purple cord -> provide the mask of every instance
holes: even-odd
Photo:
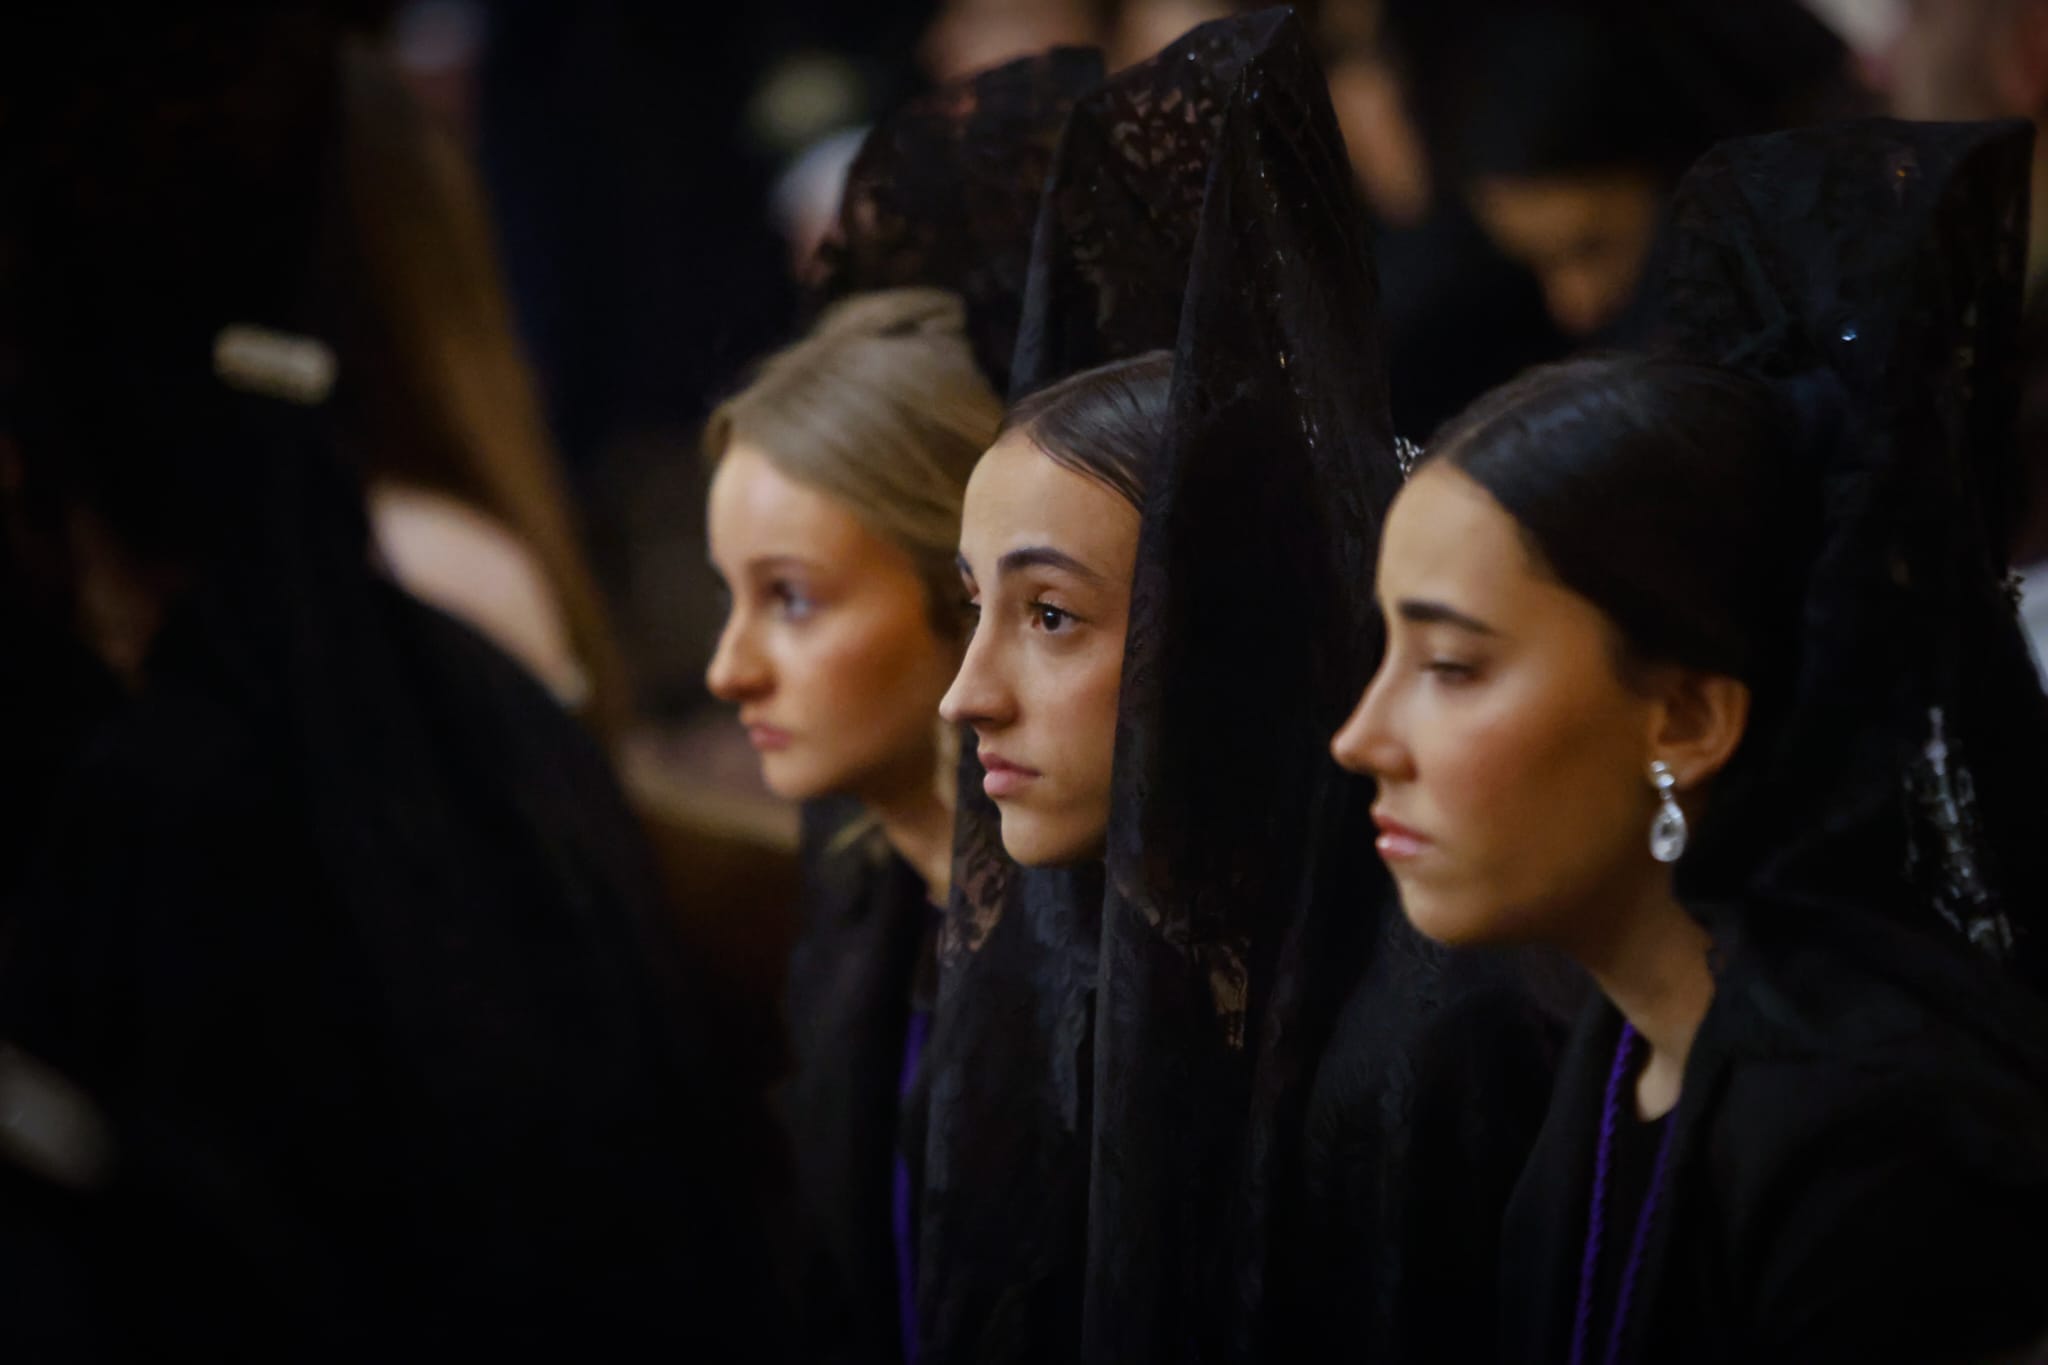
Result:
[[[1621,1087],[1627,1076],[1631,1052],[1638,1035],[1632,1024],[1624,1022],[1605,1092],[1596,1159],[1595,1177],[1582,1263],[1570,1358],[1571,1365],[1583,1365],[1591,1324],[1593,1302],[1604,1235],[1614,1142],[1619,1121]],[[1665,1182],[1675,1126],[1667,1115],[1649,1187],[1638,1221],[1628,1260],[1624,1266],[1615,1310],[1603,1357],[1605,1365],[1617,1365],[1624,1326],[1646,1254],[1648,1236]]]
[[[903,1354],[906,1365],[914,1365],[918,1358],[918,1324],[915,1289],[916,1245],[914,1218],[916,1199],[907,1162],[899,1151],[894,1162],[892,1189],[892,1230],[896,1261]],[[898,1087],[899,1098],[908,1094],[913,1084],[930,1035],[932,1013],[920,1010],[910,1014]]]
[[[1648,1237],[1664,1184],[1675,1127],[1667,1114],[1653,1169],[1652,1178],[1639,1219],[1629,1258],[1625,1266],[1618,1294],[1614,1318],[1604,1358],[1605,1365],[1617,1365],[1623,1326],[1626,1322],[1634,1291],[1646,1254]]]
[[[1596,1155],[1595,1177],[1582,1263],[1570,1358],[1571,1365],[1583,1365],[1590,1325],[1605,1216],[1614,1135],[1618,1117],[1618,1096],[1625,1077],[1632,1043],[1637,1036],[1632,1024],[1624,1022],[1606,1087]]]

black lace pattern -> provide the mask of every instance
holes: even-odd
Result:
[[[1012,382],[1013,397],[1089,365],[1166,346],[1177,351],[1168,458],[1146,493],[1120,706],[1108,857],[1099,872],[1026,870],[1009,863],[971,751],[963,758],[953,897],[942,957],[940,1046],[932,1071],[922,1300],[928,1359],[1258,1359],[1267,1328],[1269,1245],[1295,1214],[1300,1124],[1319,1053],[1393,903],[1368,832],[1369,786],[1332,765],[1326,746],[1370,676],[1381,641],[1370,589],[1381,513],[1399,484],[1376,321],[1377,293],[1366,228],[1321,76],[1293,15],[1278,11],[1208,25],[1080,101],[1062,139],[1038,228]]]
[[[1770,899],[1853,896],[1915,922],[1934,910],[1957,934],[2043,983],[2041,947],[2031,934],[2048,891],[2048,792],[2037,778],[2048,749],[2048,715],[2006,590],[2005,537],[2019,482],[2009,427],[2016,409],[2030,130],[2019,124],[1933,125],[1871,120],[1729,143],[1701,161],[1679,191],[1664,297],[1663,341],[1671,348],[1782,380],[1821,373],[1841,389],[1848,422],[1817,470],[1822,490],[1792,714],[1779,726],[1768,781],[1744,797],[1746,838],[1720,850],[1723,884],[1738,871]],[[1860,864],[1867,885],[1846,886]]]
[[[1067,48],[1013,61],[915,100],[883,121],[866,138],[849,172],[838,221],[821,248],[820,304],[856,292],[918,285],[952,290],[966,300],[969,336],[980,364],[999,391],[1006,388],[1038,207],[1059,135],[1076,100],[1101,82],[1102,58],[1094,49]]]

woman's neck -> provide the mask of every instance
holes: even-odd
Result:
[[[1617,917],[1605,939],[1574,952],[1606,996],[1650,1046],[1649,1058],[1638,1077],[1635,1091],[1638,1116],[1646,1120],[1660,1118],[1676,1107],[1693,1041],[1711,1003],[1715,987],[1709,957],[1712,942],[1706,928],[1683,909],[1667,887],[1641,898],[1629,913]]]
[[[888,843],[925,881],[929,900],[941,905],[949,893],[953,835],[952,813],[941,800],[934,784],[928,781],[887,799],[869,799],[865,803],[878,821]]]

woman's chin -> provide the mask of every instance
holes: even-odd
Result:
[[[1426,938],[1449,947],[1476,947],[1501,942],[1507,937],[1502,926],[1482,908],[1462,899],[1408,883],[1397,882],[1402,910],[1412,926]]]
[[[1075,828],[1062,822],[1050,821],[1031,813],[999,806],[1002,838],[1006,853],[1019,865],[1030,867],[1053,867],[1071,865],[1101,859],[1106,831],[1099,828]]]
[[[775,797],[792,802],[805,802],[837,794],[841,789],[840,785],[830,780],[830,774],[821,774],[814,764],[806,763],[802,755],[784,751],[761,754],[761,771],[764,784]]]

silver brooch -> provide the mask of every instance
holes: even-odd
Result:
[[[1423,454],[1422,447],[1415,442],[1405,437],[1396,436],[1394,442],[1394,453],[1398,468],[1404,479],[1410,476]]]

